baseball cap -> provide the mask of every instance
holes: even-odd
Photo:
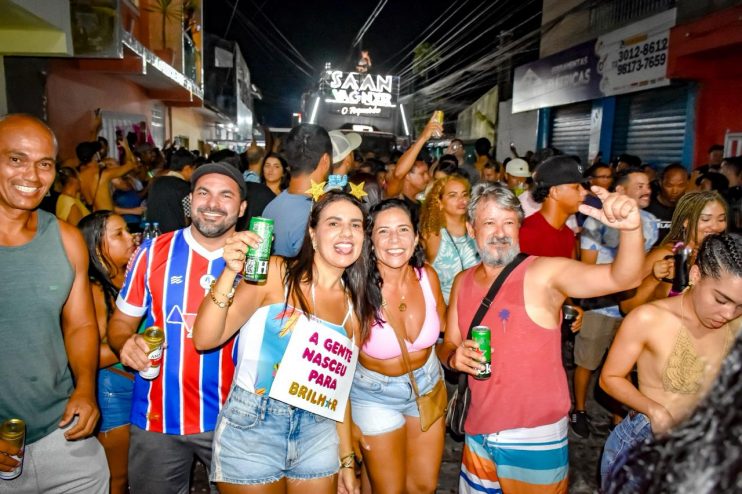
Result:
[[[221,174],[234,180],[237,184],[240,190],[241,198],[245,200],[247,193],[247,187],[241,173],[239,171],[236,167],[224,162],[218,162],[214,163],[208,163],[198,167],[191,177],[191,189],[193,189],[199,178],[209,174]]]
[[[524,159],[516,158],[509,161],[506,166],[506,173],[512,176],[517,177],[523,177],[527,178],[532,176],[531,175],[528,164]]]
[[[347,133],[337,130],[333,130],[328,133],[332,143],[332,163],[340,163],[345,157],[360,146],[362,139],[360,135],[352,132]]]
[[[533,174],[533,178],[536,186],[553,186],[565,184],[582,183],[586,183],[580,163],[572,157],[563,155],[549,157],[538,165]]]

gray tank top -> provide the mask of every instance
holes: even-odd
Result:
[[[0,248],[0,377],[0,419],[21,418],[27,423],[27,444],[41,439],[56,429],[73,388],[73,383],[61,329],[61,312],[74,280],[74,272],[63,246],[57,220],[54,216],[42,210],[38,210],[38,227],[33,240],[21,246]]]

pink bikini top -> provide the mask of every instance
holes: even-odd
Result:
[[[440,333],[440,323],[437,311],[437,304],[425,268],[416,271],[419,275],[419,281],[423,292],[425,307],[425,318],[417,339],[413,342],[405,341],[408,352],[424,350],[433,346],[436,342]],[[371,329],[370,337],[363,346],[363,352],[373,358],[381,360],[395,358],[401,355],[401,350],[393,328],[386,322],[382,324],[374,324]]]

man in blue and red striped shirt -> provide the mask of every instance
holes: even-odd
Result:
[[[211,443],[218,413],[228,394],[234,376],[234,339],[213,351],[199,352],[193,346],[191,332],[198,308],[211,284],[225,267],[222,252],[225,241],[235,230],[235,224],[246,208],[244,181],[236,168],[226,163],[212,163],[199,168],[192,174],[192,226],[145,241],[132,259],[108,329],[109,345],[120,354],[121,363],[140,371],[149,368],[148,345],[136,330],[144,317],[144,326],[159,326],[165,330],[165,346],[159,375],[150,381],[136,375],[131,415],[131,440],[129,452],[129,476],[132,492],[174,493],[187,491],[193,457],[197,456],[208,468],[211,461]]]

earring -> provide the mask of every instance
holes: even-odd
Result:
[[[316,250],[317,248],[317,244],[315,239],[313,237],[312,239],[312,243],[311,241],[313,249]]]

